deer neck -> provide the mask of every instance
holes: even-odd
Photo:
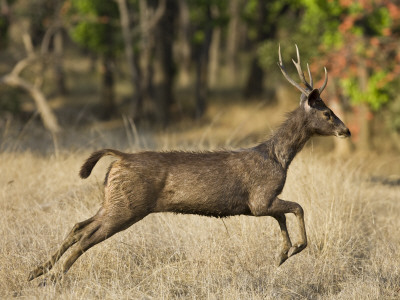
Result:
[[[288,114],[287,119],[276,131],[269,140],[264,143],[264,151],[268,152],[269,156],[275,157],[277,161],[281,164],[284,169],[287,169],[297,153],[302,150],[305,144],[313,134],[308,129],[307,119],[303,109],[300,107]]]

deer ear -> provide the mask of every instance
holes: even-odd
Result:
[[[306,105],[307,103],[310,107],[314,107],[317,101],[321,100],[320,95],[320,93],[318,89],[313,89],[310,93],[307,98]]]

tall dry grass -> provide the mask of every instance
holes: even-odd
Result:
[[[113,299],[305,299],[398,299],[400,295],[400,255],[398,249],[400,242],[400,201],[400,187],[397,181],[370,180],[371,167],[367,160],[354,158],[345,160],[317,155],[309,147],[293,161],[282,197],[300,203],[304,208],[310,246],[301,253],[291,258],[280,267],[276,267],[276,256],[279,252],[281,243],[278,224],[270,217],[249,217],[243,216],[220,219],[188,215],[154,214],[91,249],[80,258],[61,282],[41,288],[36,287],[39,281],[27,282],[28,272],[48,258],[56,249],[74,224],[91,216],[96,212],[102,201],[102,181],[109,160],[101,161],[90,178],[84,181],[78,178],[77,171],[88,153],[65,153],[59,156],[39,156],[30,152],[0,153],[0,298],[88,299],[92,298]],[[292,241],[297,241],[298,233],[294,217],[289,216],[288,220]],[[61,263],[53,271],[59,271]]]

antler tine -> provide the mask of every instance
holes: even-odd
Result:
[[[282,60],[280,48],[280,43],[279,46],[279,51],[278,49],[279,59],[278,66],[280,67],[281,71],[286,79],[294,86],[304,94],[308,96],[309,94],[309,92],[297,83],[291,78],[289,76],[286,71],[282,62]]]
[[[310,85],[312,88],[313,90],[313,80],[309,66],[308,62],[307,65],[308,73],[310,81]]]
[[[293,58],[292,60],[298,72],[299,76],[303,83],[307,88],[311,90],[313,89],[312,84],[310,85],[306,80],[303,72],[301,68],[300,60],[300,56],[299,51],[297,45],[298,44],[295,44],[297,56],[297,63]]]
[[[319,89],[319,93],[321,94],[325,88],[327,84],[328,80],[328,73],[326,67],[324,67],[325,73],[325,79],[323,84]]]

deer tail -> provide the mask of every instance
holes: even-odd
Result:
[[[92,170],[96,164],[103,156],[110,155],[115,156],[119,158],[123,158],[127,155],[124,153],[116,150],[110,149],[104,149],[92,153],[82,166],[80,170],[79,174],[82,179],[89,177],[92,171]]]

